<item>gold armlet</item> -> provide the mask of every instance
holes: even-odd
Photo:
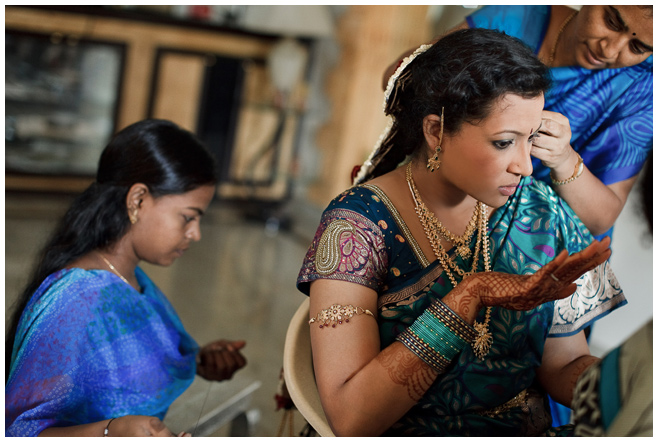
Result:
[[[352,305],[343,306],[338,304],[334,304],[328,308],[320,311],[316,317],[312,318],[308,321],[309,325],[318,322],[320,328],[328,327],[330,325],[335,328],[339,324],[347,323],[353,316],[365,314],[374,317],[374,314],[369,310],[359,307],[355,307]]]

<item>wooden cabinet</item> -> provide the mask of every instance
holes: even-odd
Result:
[[[28,33],[61,45],[79,42],[97,42],[121,48],[121,67],[114,89],[103,94],[115,97],[115,111],[109,124],[111,133],[139,120],[151,117],[169,119],[198,134],[218,158],[221,181],[218,187],[218,195],[225,198],[251,198],[273,200],[285,198],[288,192],[289,172],[295,149],[295,140],[301,111],[279,109],[274,104],[274,92],[269,80],[265,60],[277,37],[228,30],[208,25],[192,25],[172,19],[144,20],[126,16],[99,8],[48,8],[7,6],[5,10],[5,33]],[[72,170],[46,174],[7,169],[6,174],[6,189],[79,192],[93,180],[92,174]]]

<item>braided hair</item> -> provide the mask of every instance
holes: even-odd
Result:
[[[526,98],[534,98],[543,94],[550,86],[548,70],[522,41],[495,30],[473,28],[455,31],[443,37],[433,45],[422,46],[411,56],[403,62],[389,82],[384,111],[392,119],[371,157],[362,168],[354,184],[359,184],[393,170],[409,156],[426,156],[423,120],[427,115],[445,115],[443,122],[445,134],[456,134],[464,122],[475,124],[487,118],[497,100],[507,94],[514,94]]]

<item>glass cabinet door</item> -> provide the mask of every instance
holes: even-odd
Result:
[[[115,129],[125,53],[125,45],[76,39],[58,34],[46,35],[5,31],[5,161],[6,173],[17,173],[49,175],[90,176],[95,174],[100,154]]]

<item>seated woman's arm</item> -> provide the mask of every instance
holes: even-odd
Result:
[[[542,360],[542,364],[537,371],[538,378],[545,391],[558,402],[570,408],[573,398],[573,392],[579,377],[589,366],[599,360],[596,356],[591,356],[584,333],[582,331],[573,336],[547,339],[545,345]]]
[[[146,416],[136,416],[130,415],[117,418],[110,420],[105,420],[87,424],[64,427],[50,427],[43,430],[39,435],[41,437],[86,437],[105,436],[105,429],[108,429],[106,437],[142,437],[149,436],[168,437],[175,436],[164,424],[161,420],[156,417]],[[182,432],[177,436],[189,436],[189,434]]]
[[[330,425],[336,435],[363,436],[380,435],[403,416],[408,410],[418,402],[440,373],[424,362],[399,341],[380,351],[379,331],[376,318],[362,313],[336,326],[319,327],[319,322],[311,323],[311,338],[316,379],[323,407]],[[310,303],[311,318],[334,304],[349,305],[373,312],[377,312],[377,295],[374,290],[350,282],[331,280],[317,280],[311,284]],[[466,280],[444,298],[443,302],[468,323],[472,325],[480,308],[478,296],[462,296],[469,288],[477,285],[479,276]]]
[[[397,341],[380,352],[379,331],[376,318],[362,314],[334,327],[329,326],[320,328],[317,322],[310,325],[315,373],[322,404],[330,425],[337,436],[369,436],[381,434],[404,415],[420,398],[439,374]],[[311,283],[310,304],[310,314],[313,318],[321,311],[335,304],[349,305],[377,312],[377,295],[374,290],[349,282],[330,280],[319,280]]]

